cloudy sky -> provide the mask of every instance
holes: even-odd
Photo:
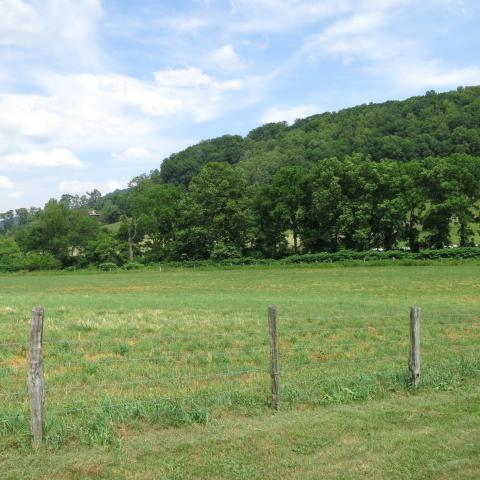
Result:
[[[48,199],[66,193],[80,193],[96,188],[104,193],[125,185],[132,177],[158,167],[164,157],[198,141],[228,133],[243,135],[262,123],[289,120],[367,102],[400,99],[430,90],[445,91],[461,85],[480,84],[480,28],[480,3],[476,0],[71,0],[0,0],[0,211],[33,205],[42,206]]]

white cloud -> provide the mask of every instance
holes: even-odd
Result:
[[[199,139],[191,138],[180,139],[170,138],[156,138],[154,142],[150,142],[147,146],[130,146],[121,152],[115,151],[111,152],[111,158],[108,163],[117,165],[120,162],[131,163],[148,168],[153,162],[157,167],[161,161],[173,153],[181,150],[197,142]]]
[[[4,95],[0,97],[0,135],[3,131],[6,135],[18,133],[27,137],[36,138],[44,138],[51,135],[60,128],[62,121],[61,112],[57,112],[48,105],[48,99],[38,95]]]
[[[180,103],[176,105],[185,105],[182,101],[186,93],[180,89],[193,88],[199,89],[202,88],[213,92],[225,90],[236,90],[240,89],[244,86],[244,82],[238,79],[234,79],[221,81],[211,76],[206,74],[200,69],[196,67],[189,67],[180,69],[167,69],[154,72],[154,76],[157,84],[161,92],[179,97]]]
[[[15,191],[11,193],[10,193],[9,197],[13,199],[19,199],[23,197],[24,193],[23,191]]]
[[[336,21],[325,29],[321,37],[326,41],[330,38],[335,38],[341,36],[349,36],[363,34],[371,32],[374,29],[384,25],[386,20],[385,16],[380,12],[375,11],[363,14],[354,15],[349,18]]]
[[[147,145],[163,121],[184,118],[199,122],[213,119],[230,110],[241,108],[261,91],[263,78],[232,78],[224,80],[208,75],[198,68],[189,67],[180,69],[168,69],[156,71],[152,81],[141,81],[125,75],[61,74],[42,74],[40,84],[45,94],[28,95],[14,94],[0,95],[0,142],[5,150],[14,156],[8,159],[9,164],[23,163],[17,153],[19,149],[26,151],[43,149],[64,145],[71,149],[94,148],[122,150],[139,141]]]
[[[410,67],[407,71],[399,71],[399,65],[391,65],[389,69],[392,74],[403,84],[410,85],[416,88],[456,87],[460,85],[478,85],[480,82],[480,67],[458,68],[448,69],[441,65],[439,60],[434,59],[426,62],[417,62]]]
[[[13,188],[13,184],[9,179],[8,177],[4,176],[0,176],[0,190],[11,189]]]
[[[321,33],[312,35],[306,40],[301,50],[297,55],[297,60],[307,57],[314,60],[324,57],[340,59],[345,66],[357,62],[357,66],[364,73],[388,79],[388,83],[400,88],[417,91],[427,88],[452,88],[460,85],[477,84],[480,80],[480,64],[464,68],[457,68],[444,65],[439,59],[431,58],[425,47],[420,43],[408,37],[397,38],[391,29],[396,17],[388,10],[407,5],[409,1],[405,0],[397,5],[391,2],[383,5],[383,10],[374,10],[339,20],[324,28]]]
[[[121,154],[121,156],[127,159],[142,159],[151,157],[151,153],[148,149],[135,147],[130,147]]]
[[[86,181],[77,181],[60,181],[58,188],[60,193],[65,194],[83,194],[88,191],[92,191],[96,188],[96,184],[92,182]]]
[[[24,42],[40,31],[37,14],[33,6],[20,0],[0,0],[0,10],[2,19],[0,23],[0,45],[13,45],[18,44],[23,45]]]
[[[9,155],[3,158],[0,158],[0,168],[14,169],[18,168],[22,169],[27,168],[60,167],[82,167],[83,165],[81,161],[69,150],[65,148],[55,148],[50,151],[35,150],[22,154]]]
[[[96,189],[105,194],[124,187],[125,185],[118,181],[114,180],[109,180],[105,182],[100,182],[84,181],[75,180],[71,181],[61,181],[58,186],[58,189],[61,194],[77,194],[81,195],[92,191]]]
[[[115,190],[120,189],[125,187],[125,185],[115,180],[110,180],[104,183],[105,187],[105,193],[110,192]]]
[[[301,52],[313,58],[328,56],[338,57],[347,62],[356,57],[372,59],[394,56],[390,50],[392,46],[392,39],[383,29],[388,23],[388,17],[383,13],[375,11],[366,13],[353,15],[336,21],[324,28],[321,33],[311,35],[305,42]]]
[[[350,11],[353,1],[346,1],[328,0],[324,1],[312,0],[230,0],[231,12],[235,20],[232,24],[232,29],[241,32],[249,33],[258,32],[281,32],[288,29],[300,27],[304,25],[313,24],[323,19]]]
[[[218,117],[227,111],[242,107],[256,91],[260,89],[263,79],[259,78],[252,78],[221,80],[206,74],[200,69],[196,67],[189,67],[180,69],[168,69],[154,72],[156,83],[161,94],[170,99],[175,99],[175,113],[193,116],[195,122],[202,122]],[[231,95],[237,95],[235,102],[231,101]],[[241,96],[236,94],[242,92]]]
[[[227,44],[216,50],[215,50],[211,56],[211,61],[214,67],[220,70],[223,70],[227,72],[232,72],[240,70],[245,67],[244,66],[241,60],[235,51],[233,46],[231,44]]]
[[[415,3],[415,0],[315,0],[230,0],[231,12],[233,19],[231,30],[243,33],[276,33],[299,29],[311,25],[337,18],[341,16],[377,12],[393,11]]]
[[[285,121],[290,124],[294,122],[296,119],[300,119],[314,114],[319,113],[320,109],[314,105],[309,104],[305,105],[301,105],[288,107],[270,107],[264,112],[260,118],[261,123],[273,123]]]
[[[0,0],[0,47],[18,47],[8,51],[9,57],[17,60],[15,71],[21,71],[25,78],[37,69],[43,69],[45,64],[54,64],[58,71],[58,67],[101,69],[105,60],[97,44],[97,23],[102,18],[103,12],[101,0],[32,0],[28,1],[18,0]]]
[[[202,72],[199,68],[191,67],[180,69],[168,69],[154,72],[154,76],[156,81],[159,86],[163,88],[179,88],[191,87],[208,86],[213,82],[210,77]]]
[[[6,148],[14,152],[19,148],[26,149],[35,149],[39,143],[53,148],[58,145],[65,145],[73,149],[88,148],[109,147],[131,143],[131,139],[148,135],[153,131],[153,127],[142,115],[142,108],[160,108],[160,102],[156,97],[149,94],[149,90],[128,77],[88,75],[75,75],[43,74],[40,84],[45,91],[45,95],[0,95],[0,139],[5,138]],[[137,113],[130,111],[133,106],[137,106]]]

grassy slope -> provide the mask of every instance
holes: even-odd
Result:
[[[180,270],[107,274],[64,274],[8,275],[0,277],[1,392],[20,394],[19,398],[0,398],[0,478],[29,478],[33,471],[50,478],[273,478],[275,472],[286,478],[442,478],[475,478],[474,473],[480,467],[478,363],[479,317],[478,264],[468,263],[458,266],[322,268],[248,268],[228,270]],[[35,304],[44,304],[48,313],[45,332],[47,384],[47,447],[36,454],[29,453],[24,389],[28,312]],[[267,407],[268,377],[264,372],[268,357],[265,323],[266,304],[277,303],[281,313],[281,332],[283,413],[273,417]],[[415,397],[405,385],[405,359],[408,346],[407,307],[415,302],[423,307],[423,387]],[[182,375],[219,373],[254,368],[261,373],[183,381]],[[132,401],[150,401],[160,394],[182,399],[180,403],[132,408]],[[122,385],[123,381],[151,380],[152,386]],[[63,408],[78,406],[82,411],[66,415]],[[421,440],[426,452],[416,453],[413,446]],[[116,410],[108,405],[113,400],[126,403]],[[294,367],[301,362],[306,370]]]

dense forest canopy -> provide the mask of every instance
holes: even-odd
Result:
[[[245,137],[229,135],[201,142],[165,159],[158,170],[133,178],[128,189],[103,196],[97,190],[83,196],[63,195],[60,200],[51,200],[42,208],[19,209],[1,214],[0,269],[12,269],[40,264],[39,268],[106,263],[121,264],[128,260],[152,261],[243,257],[277,258],[294,253],[311,253],[327,251],[406,248],[417,252],[421,247],[442,248],[455,242],[462,246],[474,245],[479,217],[480,183],[480,87],[460,87],[455,91],[438,94],[432,91],[406,100],[364,105],[298,120],[291,126],[284,122],[267,124],[253,130]],[[100,217],[89,215],[94,209]]]

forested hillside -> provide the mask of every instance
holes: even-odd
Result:
[[[404,101],[391,101],[381,104],[362,105],[332,113],[326,113],[299,120],[290,127],[285,123],[268,124],[253,130],[245,138],[228,135],[198,144],[168,158],[162,164],[160,174],[163,181],[187,185],[207,162],[220,161],[241,165],[250,182],[267,183],[278,168],[287,165],[298,165],[309,167],[321,159],[335,157],[339,158],[356,153],[369,156],[374,160],[388,159],[404,161],[426,158],[430,156],[443,157],[456,153],[463,153],[475,156],[480,156],[480,87],[469,87],[446,93],[427,92],[425,96],[411,98]]]
[[[65,195],[59,200],[52,200],[42,209],[21,209],[2,214],[2,238],[0,246],[0,269],[40,264],[61,266],[109,263],[122,264],[129,258],[144,261],[246,257],[277,258],[294,253],[312,253],[325,251],[406,248],[416,251],[423,247],[442,248],[455,242],[462,246],[474,245],[477,228],[480,193],[480,87],[469,87],[442,94],[429,92],[424,96],[378,104],[363,105],[333,113],[326,113],[298,120],[291,127],[285,123],[268,124],[252,130],[246,137],[227,135],[200,143],[165,159],[159,169],[132,179],[128,190],[102,196],[96,191],[82,197]],[[99,218],[87,215],[92,208],[100,213]]]

